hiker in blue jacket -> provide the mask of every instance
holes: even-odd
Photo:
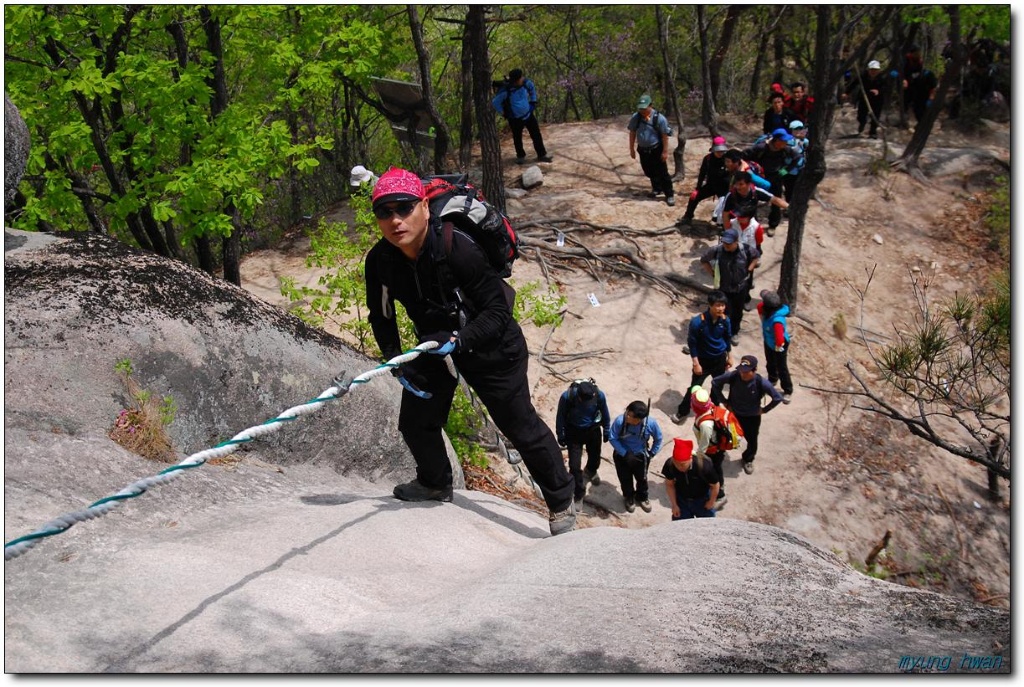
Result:
[[[492,100],[492,106],[506,118],[510,127],[517,157],[515,162],[520,165],[525,163],[526,154],[523,142],[523,128],[528,130],[539,162],[551,162],[552,158],[547,154],[535,112],[538,97],[534,83],[529,79],[524,77],[523,71],[517,68],[510,71],[502,88]]]
[[[731,322],[726,313],[728,301],[727,296],[718,289],[709,293],[707,310],[694,316],[689,322],[687,339],[689,354],[692,359],[692,377],[676,413],[669,417],[674,424],[681,424],[691,411],[691,391],[693,387],[702,385],[708,376],[715,377],[732,367],[732,333]],[[716,404],[722,402],[721,398],[716,395],[712,398]]]
[[[643,401],[635,400],[628,405],[625,412],[613,421],[610,430],[610,442],[614,448],[613,459],[623,496],[626,510],[631,513],[635,511],[635,506],[639,505],[646,512],[651,512],[652,508],[649,498],[649,488],[647,476],[648,467],[651,459],[662,447],[663,436],[660,427],[655,419],[649,416],[649,408]]]
[[[556,435],[559,445],[567,448],[570,472],[575,482],[574,497],[579,511],[587,482],[599,485],[601,480],[597,473],[601,458],[601,443],[609,441],[610,416],[605,395],[592,380],[582,380],[573,383],[560,397],[556,417]],[[587,461],[585,469],[581,466],[584,447],[587,453]]]

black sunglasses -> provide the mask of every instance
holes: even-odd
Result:
[[[394,213],[400,218],[404,219],[412,213],[416,207],[417,203],[413,202],[405,201],[390,206],[382,205],[374,208],[373,212],[376,218],[380,220],[389,220]]]

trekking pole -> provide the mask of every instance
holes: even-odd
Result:
[[[368,382],[436,347],[437,342],[427,341],[346,382],[345,371],[332,380],[333,385],[314,399],[288,409],[271,419],[242,431],[230,439],[210,448],[194,453],[175,465],[168,467],[157,474],[137,480],[116,493],[100,499],[84,509],[62,515],[42,525],[38,530],[5,543],[4,560],[10,560],[21,555],[39,543],[42,539],[62,533],[77,523],[105,515],[126,500],[140,496],[153,487],[162,485],[179,476],[186,470],[200,467],[211,459],[226,456],[234,452],[237,445],[250,442],[258,437],[278,430],[284,423],[297,420],[301,415],[313,413],[321,408],[329,401],[335,400],[347,394],[354,386]],[[453,376],[457,374],[449,356],[445,356],[448,367]]]

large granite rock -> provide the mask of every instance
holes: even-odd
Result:
[[[410,475],[412,462],[395,430],[397,387],[389,377],[366,386],[240,451],[241,461],[205,465],[99,519],[77,525],[5,563],[5,672],[415,672],[823,672],[894,673],[933,657],[949,657],[947,671],[1010,671],[1008,612],[868,578],[796,535],[774,527],[724,518],[661,524],[644,530],[596,527],[550,538],[544,516],[480,492],[457,491],[452,504],[398,502],[390,495],[393,483]],[[123,451],[105,435],[125,399],[113,365],[131,358],[143,388],[175,397],[179,410],[171,432],[184,451],[197,450],[320,393],[340,370],[363,371],[371,362],[234,287],[168,260],[137,253],[101,236],[58,237],[10,232],[5,243],[5,542],[25,534],[56,515],[76,510],[163,466]]]

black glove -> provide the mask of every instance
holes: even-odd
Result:
[[[566,439],[563,437],[558,437],[557,440],[559,446],[565,448],[567,445]]]
[[[451,341],[452,337],[455,336],[452,332],[441,331],[422,337],[420,343],[433,342],[437,343],[437,348],[431,349],[426,352],[437,355],[446,355],[456,350],[458,346],[458,339]]]
[[[427,385],[427,379],[408,364],[401,364],[391,370],[391,374],[396,377],[402,386],[411,393],[423,399],[429,399],[432,394],[423,390]]]
[[[608,429],[603,429],[603,442],[607,444],[610,440],[610,434]]]

